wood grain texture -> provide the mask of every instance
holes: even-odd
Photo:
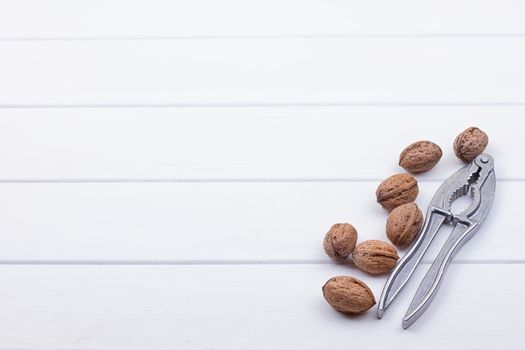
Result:
[[[436,142],[443,150],[444,154],[440,162],[431,172],[417,176],[421,180],[442,181],[464,164],[453,155],[452,143],[456,135],[468,126],[475,125],[486,131],[490,138],[487,150],[495,159],[498,180],[525,180],[525,164],[517,160],[518,142],[525,131],[525,107],[514,106],[440,107],[391,107],[296,107],[118,108],[15,109],[0,109],[0,181],[155,181],[260,180],[380,180],[394,173],[404,171],[397,164],[400,152],[411,142],[426,139]]]
[[[181,1],[155,0],[61,1],[16,0],[0,2],[0,38],[6,39],[67,38],[162,37],[212,37],[231,36],[372,35],[503,35],[525,34],[525,26],[522,15],[525,8],[523,2],[518,0],[458,0],[454,1],[426,0],[399,0],[394,2],[386,0],[286,0],[229,0],[223,1],[203,0]]]
[[[0,184],[0,191],[0,232],[5,232],[0,247],[0,262],[84,262],[167,263],[310,262],[329,263],[329,258],[324,255],[322,247],[323,237],[333,223],[350,222],[357,228],[360,241],[371,239],[386,239],[385,229],[387,214],[375,201],[376,182],[372,182],[332,183],[307,182],[303,183],[156,183],[62,184]],[[496,202],[484,226],[456,257],[459,262],[508,262],[525,261],[521,224],[515,219],[520,217],[521,200],[525,195],[525,183],[506,182],[498,184]],[[440,183],[422,183],[417,202],[425,212],[429,202]],[[439,237],[447,238],[446,229]]]
[[[525,103],[523,92],[525,49],[525,37],[455,38],[338,38],[314,39],[296,38],[272,39],[97,41],[0,41],[0,77],[0,106],[79,105],[195,105],[296,104],[440,104],[444,103],[475,104]]]
[[[386,278],[365,276],[351,268],[323,265],[276,266],[188,266],[164,267],[36,266],[0,267],[0,279],[4,282],[0,292],[0,309],[2,313],[0,332],[2,347],[22,349],[206,349],[274,349],[282,347],[304,349],[348,349],[349,344],[356,348],[377,349],[393,348],[414,349],[522,349],[522,316],[525,311],[524,304],[517,302],[524,293],[525,266],[521,265],[451,265],[441,289],[429,309],[409,330],[404,331],[400,324],[418,282],[414,279],[379,321],[372,310],[361,317],[346,317],[336,312],[322,299],[321,286],[333,275],[351,274],[366,281],[377,296]],[[423,269],[416,274],[417,280],[423,277]]]

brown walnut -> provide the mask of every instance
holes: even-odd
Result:
[[[464,131],[457,136],[455,140],[453,145],[455,153],[457,157],[465,162],[469,162],[484,151],[488,144],[489,139],[487,134],[480,129],[476,127],[469,127]]]
[[[419,191],[417,181],[414,177],[408,174],[397,174],[389,177],[382,182],[381,182],[376,191],[377,202],[384,208],[389,211],[400,205],[412,202],[416,199]]]
[[[418,141],[407,146],[400,155],[399,160],[399,165],[409,172],[412,173],[418,173],[425,172],[433,168],[438,163],[442,156],[442,150],[438,145],[430,141]]]
[[[392,269],[396,265],[399,258],[395,247],[392,245],[386,242],[378,240],[367,240],[357,245],[352,254],[354,264],[363,271],[373,274],[377,274],[384,273]]]
[[[337,262],[340,262],[344,260],[351,254],[355,247],[357,242],[357,231],[350,223],[337,223],[332,226],[325,236],[323,244],[326,254],[332,259]]]
[[[392,210],[387,220],[386,227],[386,232],[387,236],[392,243],[397,246],[406,246],[412,243],[412,242],[421,229],[423,222],[423,215],[421,211],[415,203],[407,203]]]
[[[359,314],[371,308],[376,303],[373,293],[365,283],[356,278],[349,276],[337,276],[328,280],[322,288],[322,290],[324,297],[331,306],[342,313],[351,314]]]

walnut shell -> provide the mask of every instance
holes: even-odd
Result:
[[[392,243],[397,246],[406,246],[412,243],[412,242],[421,229],[423,222],[423,215],[421,211],[415,203],[407,203],[396,208],[391,212],[387,220],[386,227],[386,232],[387,236]]]
[[[413,202],[416,198],[419,191],[417,181],[414,177],[408,174],[397,174],[389,177],[382,182],[381,182],[376,191],[377,202],[384,208],[389,211],[403,204]]]
[[[438,145],[430,141],[418,141],[407,146],[400,155],[399,160],[399,165],[409,172],[414,173],[418,173],[425,172],[433,168],[438,163],[442,156],[442,150]]]
[[[359,314],[369,309],[376,304],[376,303],[373,293],[365,283],[356,278],[349,276],[337,276],[328,280],[322,288],[323,295],[327,302],[334,308],[342,313],[351,314]]]
[[[455,140],[453,145],[455,153],[457,157],[465,162],[469,162],[484,151],[488,144],[489,139],[487,134],[480,129],[476,127],[469,127],[464,131],[457,136]]]
[[[392,269],[396,265],[399,258],[395,247],[392,245],[386,242],[378,240],[367,240],[357,245],[352,254],[354,264],[363,271],[373,274],[377,274],[384,273]]]
[[[337,223],[332,226],[325,236],[323,244],[326,253],[333,261],[340,262],[344,260],[351,254],[355,247],[357,242],[357,231],[350,223]]]

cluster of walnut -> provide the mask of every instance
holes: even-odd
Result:
[[[348,223],[339,223],[332,226],[325,236],[323,244],[326,254],[333,260],[337,262],[344,262],[350,255],[355,266],[364,271],[371,274],[380,274],[388,272],[395,267],[399,258],[395,246],[402,247],[408,247],[415,239],[423,226],[423,214],[414,202],[418,196],[419,190],[417,180],[411,175],[429,171],[439,162],[443,154],[441,148],[436,144],[430,141],[418,141],[406,147],[401,153],[399,159],[399,165],[409,173],[402,173],[393,175],[381,182],[376,191],[376,198],[378,203],[390,213],[386,223],[386,235],[392,244],[379,240],[367,240],[357,245],[358,234],[354,226]],[[337,276],[328,280],[322,289],[324,296],[328,303],[338,311],[349,314],[359,314],[369,309],[376,303],[373,293],[365,283],[354,277],[348,276]],[[469,162],[484,151],[488,143],[488,135],[477,127],[469,127],[457,136],[453,145],[455,155],[465,162]]]

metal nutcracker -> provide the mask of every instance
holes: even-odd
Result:
[[[386,310],[410,278],[442,225],[447,224],[455,225],[453,231],[422,281],[402,322],[402,326],[406,329],[416,321],[427,308],[435,295],[440,285],[447,267],[455,254],[477,231],[489,212],[494,199],[496,183],[493,158],[487,154],[481,154],[446,180],[440,187],[434,196],[429,206],[422,231],[407,253],[399,262],[387,280],[378,304],[377,316],[381,318]],[[463,195],[471,195],[472,203],[460,213],[456,214],[451,211],[451,203]]]

